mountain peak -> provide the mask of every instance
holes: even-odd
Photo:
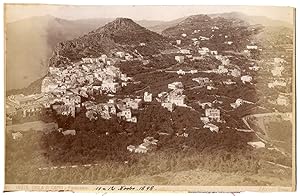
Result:
[[[184,20],[185,22],[192,21],[200,21],[198,22],[203,21],[208,21],[212,19],[207,15],[201,14],[197,14],[199,15],[192,15],[187,18]]]
[[[120,18],[117,18],[113,21],[108,23],[104,26],[97,29],[96,32],[100,32],[106,34],[106,33],[110,34],[117,31],[133,31],[143,29],[143,27],[142,27],[136,23],[131,19],[127,18],[123,18],[119,17]]]

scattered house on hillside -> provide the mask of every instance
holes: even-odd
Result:
[[[201,103],[199,100],[198,104],[203,108],[201,109],[205,109],[206,106],[211,107],[212,107],[212,103],[210,102],[205,102]]]
[[[243,54],[247,56],[250,56],[251,54],[250,50],[243,50]]]
[[[276,80],[270,83],[268,83],[268,87],[271,88],[275,88],[273,87],[278,86],[285,87],[287,84],[287,82],[283,80]]]
[[[21,139],[23,136],[24,135],[20,132],[15,132],[17,133],[12,133],[12,138],[15,140]]]
[[[125,60],[129,61],[133,60],[133,56],[131,54],[127,53],[125,55]]]
[[[130,109],[123,109],[123,110],[117,113],[117,117],[121,118],[130,119],[132,118],[132,114]]]
[[[235,102],[230,104],[233,109],[234,107],[234,109],[239,107],[240,106],[244,103],[242,99],[238,98]]]
[[[192,61],[200,61],[204,59],[204,57],[202,56],[193,56],[192,59]]]
[[[120,58],[124,58],[125,56],[125,52],[121,51],[117,51],[119,52],[116,52],[116,56],[118,56]]]
[[[210,38],[202,36],[199,36],[199,39],[202,41],[206,41],[210,39]]]
[[[157,145],[158,140],[153,138],[154,137],[147,136],[149,137],[144,138],[143,142],[145,143],[149,143],[153,145]]]
[[[214,26],[210,28],[213,30],[218,30],[220,28],[216,26]]]
[[[183,37],[186,37],[188,35],[184,33],[180,35]]]
[[[209,118],[207,117],[200,117],[200,120],[204,123],[202,124],[206,124],[210,122]]]
[[[180,49],[180,53],[185,54],[190,54],[190,50],[186,49]]]
[[[147,153],[147,148],[142,145],[143,146],[137,146],[139,147],[135,148],[135,153],[144,153],[142,154]]]
[[[241,81],[245,84],[246,83],[251,83],[252,79],[252,76],[246,75],[245,75],[241,77]]]
[[[231,69],[230,72],[231,76],[236,77],[240,77],[241,75],[241,71],[235,68],[233,69]]]
[[[198,70],[190,70],[191,75],[192,74],[194,74],[198,73]]]
[[[272,75],[277,77],[278,76],[282,76],[282,72],[284,69],[284,67],[280,65],[275,65],[271,71]]]
[[[248,145],[252,146],[252,147],[257,149],[261,148],[265,148],[265,144],[263,142],[259,141],[257,142],[247,142]]]
[[[167,109],[168,111],[172,112],[174,109],[174,104],[169,102],[163,102],[162,101],[161,106]]]
[[[209,51],[210,50],[206,47],[203,47],[199,49],[198,52],[200,55],[206,55]]]
[[[175,56],[175,60],[179,63],[183,63],[184,61],[184,56]]]
[[[287,106],[289,104],[289,100],[288,97],[287,97],[283,95],[279,95],[277,99],[276,100],[277,104],[283,106]]]
[[[223,82],[222,80],[223,84],[229,85],[233,84],[235,84],[237,83],[231,80],[232,79],[228,79],[224,81]]]
[[[125,120],[128,122],[137,123],[137,117],[133,116],[134,117],[128,118]]]
[[[209,85],[205,87],[208,89],[206,90],[210,90],[217,89],[217,88],[210,85]]]
[[[168,88],[172,90],[178,89],[182,89],[183,87],[183,86],[182,82],[174,82],[169,84],[168,83]]]
[[[64,136],[69,135],[74,135],[72,136],[76,135],[76,130],[64,130],[66,131],[62,131],[62,133]]]
[[[233,43],[233,41],[226,41],[225,44],[232,45]]]
[[[176,40],[176,44],[179,45],[181,44],[181,40]]]
[[[199,83],[200,86],[204,86],[210,83],[211,81],[210,82],[209,78],[205,77],[199,77],[197,78],[193,78],[192,81],[194,81],[198,83]]]
[[[180,70],[177,71],[177,74],[180,75],[185,75],[185,71],[184,71],[180,69]]]
[[[258,46],[254,45],[248,45],[245,47],[249,50],[257,50],[258,48]]]
[[[161,99],[162,99],[168,95],[168,93],[166,92],[162,92],[158,94],[158,98]]]
[[[144,92],[144,102],[152,102],[152,93],[146,92]]]
[[[185,95],[175,94],[170,94],[169,97],[169,102],[176,105],[176,106],[180,106],[184,107],[187,105],[184,103],[185,101],[186,96]]]
[[[136,147],[132,145],[127,146],[127,150],[131,152],[138,153],[147,153],[147,152],[152,150],[155,149],[157,144],[158,140],[157,140],[152,137],[146,137],[145,139],[144,137],[143,143],[142,143]]]
[[[203,128],[207,128],[210,129],[211,132],[215,132],[218,133],[219,131],[219,127],[211,123],[208,123],[204,125]]]
[[[228,73],[228,69],[224,67],[226,66],[223,65],[219,65],[217,70],[214,71],[219,74],[223,74]]]
[[[140,104],[141,104],[142,99],[136,99],[127,98],[123,99],[123,101],[126,105],[127,108],[130,108],[136,110],[138,109]]]
[[[130,152],[134,152],[136,148],[136,147],[132,145],[128,145],[130,146],[127,146],[127,150]]]
[[[141,43],[138,45],[142,46],[146,46],[146,44],[145,43]]]
[[[101,90],[112,93],[116,93],[120,86],[119,83],[108,80],[104,80],[101,85]]]
[[[275,59],[274,57],[274,63],[277,64],[282,64],[287,62],[284,60],[284,59],[276,57]]]
[[[205,110],[205,116],[209,118],[211,121],[218,121],[219,123],[220,119],[220,110],[215,108],[209,108]]]
[[[189,134],[184,132],[184,133],[181,134],[177,133],[176,134],[177,137],[188,137],[189,135]]]
[[[250,70],[257,71],[261,68],[260,67],[256,65],[249,67]]]

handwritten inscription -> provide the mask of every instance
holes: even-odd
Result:
[[[120,186],[102,186],[104,187],[100,186],[96,187],[96,191],[138,191],[136,192],[141,191],[152,191],[154,190],[154,186],[130,186],[122,185]]]

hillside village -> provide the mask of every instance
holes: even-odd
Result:
[[[274,148],[276,153],[281,152],[270,143],[258,137],[254,130],[245,123],[245,116],[268,113],[290,113],[292,109],[292,73],[287,69],[292,63],[292,58],[283,55],[286,51],[280,48],[277,53],[271,54],[269,49],[254,37],[262,31],[262,26],[252,26],[241,21],[229,21],[222,18],[212,18],[202,15],[189,17],[176,26],[164,30],[162,35],[146,32],[148,39],[131,39],[129,35],[137,27],[140,37],[145,30],[129,19],[118,19],[106,25],[117,34],[111,36],[105,26],[85,36],[59,45],[51,58],[48,72],[41,82],[40,92],[29,95],[18,94],[8,96],[6,100],[6,125],[11,126],[21,123],[47,119],[47,123],[58,123],[46,132],[47,155],[57,161],[62,154],[68,154],[68,150],[63,150],[64,145],[71,149],[78,148],[68,146],[74,144],[67,141],[80,141],[89,134],[103,142],[110,142],[107,148],[112,150],[101,150],[101,153],[117,153],[115,149],[132,154],[147,154],[164,149],[178,148],[184,152],[188,149],[209,148],[209,143],[235,149],[239,148],[248,151]],[[11,129],[10,137],[15,141],[21,141],[23,137],[35,127],[24,127]],[[127,46],[121,38],[118,25],[127,25],[128,34],[124,35],[129,40]],[[110,43],[112,48],[102,48],[101,42]],[[231,138],[235,138],[231,148],[226,142]],[[114,141],[119,142],[115,148],[111,145]],[[287,50],[292,48],[292,44],[286,44]],[[54,140],[60,140],[60,144],[53,144]],[[97,47],[93,40],[99,38]],[[58,149],[56,154],[53,149]],[[154,52],[153,47],[157,47]]]

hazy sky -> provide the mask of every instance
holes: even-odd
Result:
[[[292,23],[293,16],[292,13],[292,9],[288,7],[280,7],[246,6],[200,6],[196,5],[192,6],[77,6],[49,5],[6,5],[6,15],[7,23],[25,18],[35,16],[51,15],[57,17],[67,19],[75,19],[98,18],[106,18],[127,17],[136,20],[171,20],[195,14],[203,14],[220,13],[236,11],[249,15],[262,16],[266,16],[276,20],[280,20]]]

